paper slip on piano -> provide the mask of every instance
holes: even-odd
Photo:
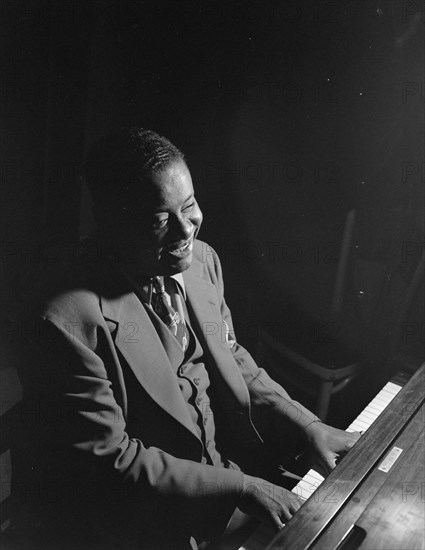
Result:
[[[300,509],[277,535],[267,525],[261,525],[242,546],[240,550],[346,550],[425,550],[425,363],[405,384],[397,378],[387,383],[349,427],[346,431],[361,431],[366,432],[326,479],[312,469],[292,490],[306,501]]]

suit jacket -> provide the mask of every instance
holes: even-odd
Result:
[[[31,312],[35,328],[25,347],[26,352],[21,371],[27,413],[15,484],[20,495],[20,521],[38,533],[45,548],[50,539],[53,546],[66,548],[65,540],[71,545],[130,548],[153,547],[152,540],[185,541],[194,534],[205,540],[223,530],[235,507],[242,488],[242,473],[234,468],[217,468],[201,463],[203,447],[194,427],[174,373],[184,354],[176,347],[167,353],[151,318],[128,283],[111,265],[84,262],[77,269],[53,278]],[[256,364],[250,354],[235,341],[231,315],[224,298],[221,267],[217,254],[206,244],[196,240],[192,266],[183,273],[191,322],[204,350],[212,391],[211,402],[216,424],[217,446],[223,457],[241,461],[269,437],[280,437],[286,424],[304,427],[316,417],[297,403]],[[42,487],[35,496],[27,487]],[[22,484],[31,495],[22,495]]]

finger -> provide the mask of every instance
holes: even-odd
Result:
[[[277,530],[281,530],[284,526],[285,524],[281,521],[280,517],[276,514],[272,514],[271,516],[271,520],[272,524]],[[290,519],[289,517],[288,519]]]
[[[362,434],[362,432],[353,432],[353,433],[349,435],[351,436],[350,438],[347,442],[345,446],[347,450],[350,450],[354,445],[360,438]]]
[[[322,465],[328,475],[335,467],[336,465],[336,455],[332,454],[328,454],[322,457]]]
[[[291,495],[296,498],[291,498],[290,503],[290,511],[294,513],[300,509],[304,502],[298,495],[294,494]]]
[[[290,511],[294,514],[300,509],[303,503],[301,500],[297,500],[292,503],[290,507]]]
[[[296,503],[297,501],[297,510],[299,510],[304,503],[304,500],[298,497]]]

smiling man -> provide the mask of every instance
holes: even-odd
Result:
[[[195,197],[190,173],[182,153],[166,139],[150,131],[132,127],[100,140],[90,151],[86,165],[86,176],[93,201],[98,230],[70,265],[55,270],[39,289],[27,316],[37,325],[22,362],[21,375],[26,405],[39,413],[26,424],[17,455],[21,457],[15,476],[16,528],[26,533],[31,548],[132,549],[228,548],[258,520],[265,520],[279,529],[301,506],[299,498],[277,484],[270,467],[270,448],[278,441],[281,448],[293,449],[294,433],[299,432],[325,468],[331,470],[339,453],[346,452],[359,437],[326,426],[276,384],[235,339],[231,315],[224,298],[222,273],[218,257],[209,246],[196,239],[203,218]],[[275,465],[284,458],[277,455]]]

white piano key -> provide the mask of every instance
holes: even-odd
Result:
[[[365,410],[362,414],[361,416],[363,417],[366,422],[369,420],[373,422],[377,417],[377,415],[372,413]]]
[[[366,424],[366,428],[369,428],[370,425],[374,423],[377,418],[377,416],[372,416],[372,418],[364,414],[362,414],[361,418],[358,418],[357,420],[357,424],[363,423],[361,424]]]
[[[385,389],[380,393],[379,397],[385,399],[390,399],[396,395],[391,391],[389,391]]]
[[[310,474],[309,477],[310,478],[314,481],[319,481],[320,483],[324,479],[322,475],[315,470],[313,469],[311,469],[309,473]]]
[[[382,411],[378,413],[374,414],[365,414],[363,410],[355,420],[355,422],[364,422],[369,425],[372,424],[381,413]]]
[[[388,391],[390,391],[394,392],[394,395],[398,394],[402,388],[400,385],[392,382],[388,382],[385,387]]]
[[[382,410],[389,401],[390,401],[391,397],[379,396],[371,403],[371,406],[377,408],[378,410]]]
[[[351,433],[352,432],[360,432],[364,431],[357,423],[353,423],[355,424],[349,426],[349,427],[346,431]]]
[[[356,424],[359,428],[359,431],[364,431],[368,429],[369,425],[369,424],[360,420],[359,419],[356,423]]]
[[[384,407],[372,406],[368,406],[367,408],[366,406],[365,412],[367,412],[370,414],[375,416],[375,418],[381,413]]]

